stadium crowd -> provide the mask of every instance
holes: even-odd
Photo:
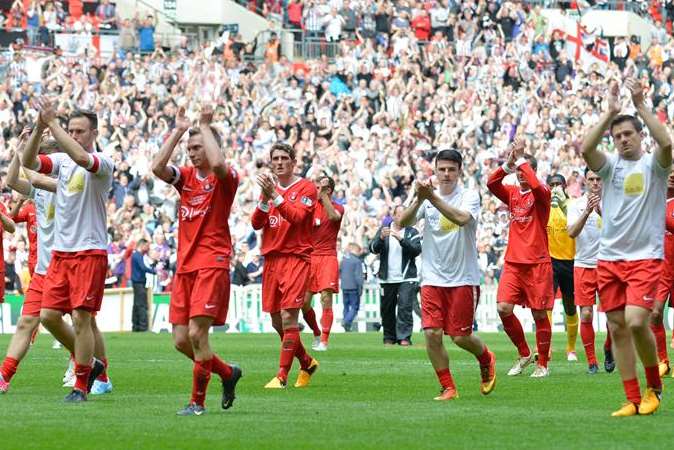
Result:
[[[64,116],[75,107],[93,110],[99,115],[98,147],[113,157],[117,168],[108,206],[110,286],[128,286],[131,251],[141,237],[151,242],[149,256],[157,265],[156,290],[169,290],[176,257],[178,197],[173,187],[151,176],[150,161],[172,128],[178,107],[186,107],[189,117],[196,120],[201,103],[212,102],[216,108],[214,123],[224,139],[227,157],[239,171],[241,182],[229,221],[237,255],[233,262],[239,276],[246,267],[253,281],[259,277],[259,236],[251,227],[251,216],[260,193],[253,176],[265,168],[271,144],[285,140],[296,148],[301,175],[314,178],[324,172],[336,180],[336,201],[346,207],[338,249],[355,242],[364,250],[383,221],[389,221],[394,206],[405,202],[414,178],[431,176],[431,160],[437,149],[456,148],[464,157],[466,184],[479,188],[483,200],[478,236],[481,264],[487,285],[497,278],[507,240],[507,210],[486,190],[486,176],[504,160],[506,147],[518,130],[526,136],[526,151],[537,156],[540,177],[559,172],[567,178],[570,196],[580,196],[584,188],[584,163],[577,147],[587,127],[599,118],[608,80],[634,74],[643,82],[662,122],[674,122],[674,38],[661,26],[647,50],[626,38],[612,42],[611,62],[606,66],[583,67],[567,57],[563,38],[548,32],[540,8],[507,1],[466,1],[458,11],[453,1],[343,2],[344,8],[368,7],[357,13],[341,15],[342,1],[291,2],[286,6],[289,21],[338,43],[339,54],[332,63],[327,57],[293,62],[279,55],[272,43],[264,61],[250,62],[250,45],[225,45],[225,51],[208,46],[142,55],[132,52],[107,58],[52,56],[43,63],[41,82],[29,82],[23,60],[15,57],[0,88],[0,173],[4,176],[23,127],[36,119],[36,94],[58,98],[58,113]],[[5,233],[5,258],[24,279],[27,272],[27,237],[21,228],[13,235]],[[376,273],[375,256],[363,253],[370,278]],[[9,209],[18,198],[5,189],[4,200]],[[184,147],[173,157],[179,164],[187,161]],[[319,17],[310,15],[317,8],[326,13]]]

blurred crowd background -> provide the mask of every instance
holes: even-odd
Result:
[[[538,158],[540,177],[559,172],[567,178],[569,195],[579,197],[584,191],[584,165],[578,149],[584,132],[601,115],[608,80],[634,76],[641,80],[661,122],[674,122],[674,43],[671,20],[674,16],[674,1],[632,1],[624,6],[658,23],[647,50],[633,37],[610,39],[609,64],[586,66],[568,57],[563,37],[551,31],[540,9],[550,3],[566,8],[603,7],[605,2],[535,2],[427,0],[370,1],[362,0],[259,0],[243,4],[285,23],[285,27],[313,37],[337,50],[330,58],[319,45],[316,57],[290,61],[282,56],[280,39],[246,42],[235,32],[203,45],[184,39],[170,49],[155,44],[153,16],[119,18],[111,2],[102,0],[93,11],[72,20],[59,1],[16,1],[1,14],[5,29],[28,29],[28,42],[16,41],[4,51],[0,103],[0,174],[4,177],[22,127],[35,122],[37,94],[58,98],[58,113],[64,117],[75,108],[96,110],[99,118],[98,148],[115,159],[116,171],[108,205],[110,286],[129,286],[131,250],[142,237],[150,242],[149,260],[157,267],[155,291],[169,291],[176,258],[178,196],[173,188],[152,176],[149,163],[172,128],[177,109],[184,106],[194,120],[203,101],[216,105],[215,126],[224,138],[226,156],[239,171],[241,181],[229,222],[237,256],[232,261],[236,284],[260,281],[259,235],[251,228],[250,218],[259,195],[254,176],[266,167],[270,145],[285,140],[298,150],[297,173],[310,179],[325,173],[336,180],[335,200],[346,207],[338,249],[358,243],[372,281],[377,258],[367,253],[367,246],[382,222],[389,220],[394,206],[406,202],[413,179],[431,176],[433,155],[440,149],[455,148],[464,155],[464,183],[482,194],[478,243],[485,284],[495,283],[507,240],[508,211],[485,189],[488,173],[504,161],[506,147],[516,132],[525,135],[527,151]],[[24,55],[32,48],[46,46],[51,31],[64,29],[82,33],[109,28],[119,33],[118,48],[111,57],[99,57],[93,45],[78,56],[65,55],[57,48],[41,59],[38,68]],[[27,272],[27,236],[20,226],[14,235],[4,234],[8,289],[18,289]],[[2,200],[9,210],[18,197],[5,187]],[[173,158],[176,164],[187,164],[184,142]],[[263,59],[253,57],[264,45]]]

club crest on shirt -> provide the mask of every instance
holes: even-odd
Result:
[[[205,181],[202,185],[202,187],[205,192],[209,192],[213,190],[214,189],[214,185],[208,181]]]
[[[295,201],[297,197],[297,193],[296,192],[292,192],[290,195],[289,200],[293,202]]]

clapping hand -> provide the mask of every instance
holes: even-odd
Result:
[[[199,121],[200,125],[210,125],[213,119],[214,114],[214,110],[212,104],[208,103],[203,105],[202,106]]]
[[[262,174],[257,175],[257,184],[261,187],[262,191],[263,200],[268,201],[272,199],[275,195],[275,186],[276,184],[274,179],[270,175],[265,173],[260,173]]]
[[[175,120],[175,124],[176,128],[180,130],[185,131],[190,128],[191,122],[187,116],[186,117],[186,112],[185,107],[179,107]]]
[[[55,121],[57,117],[55,108],[49,98],[45,96],[41,96],[38,101],[38,105],[40,110],[39,115],[39,122],[46,128],[51,122]]]
[[[415,186],[417,197],[421,200],[425,200],[430,199],[433,195],[433,187],[430,181],[426,180],[427,181],[416,181]]]
[[[636,109],[644,105],[645,99],[644,93],[643,91],[643,87],[640,82],[633,78],[626,78],[625,85],[630,92],[633,103]]]
[[[609,111],[611,114],[615,115],[619,114],[621,110],[620,93],[620,87],[618,83],[614,81],[609,87],[608,97],[607,100]]]

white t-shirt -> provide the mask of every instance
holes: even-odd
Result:
[[[478,286],[480,282],[480,273],[476,240],[478,219],[480,212],[480,199],[478,193],[474,190],[457,186],[453,193],[448,196],[441,196],[444,202],[457,209],[468,212],[472,216],[472,220],[462,227],[452,222],[443,215],[427,200],[423,203],[417,213],[417,220],[424,218],[425,222],[423,233],[421,275],[421,286],[425,285],[445,287],[468,286]]]
[[[34,200],[38,228],[37,231],[37,263],[35,272],[41,275],[46,275],[51,258],[54,237],[55,199],[55,194],[45,190],[32,188],[29,197]]]
[[[51,175],[57,175],[57,185],[55,213],[54,241],[53,250],[65,252],[75,252],[87,250],[107,250],[106,208],[107,196],[112,184],[112,176],[114,168],[114,163],[109,157],[101,153],[91,153],[94,163],[92,169],[88,170],[78,166],[66,153],[55,153],[47,156],[41,155],[39,159],[40,163],[39,172]]]
[[[602,218],[594,210],[589,216],[582,230],[575,238],[575,253],[574,266],[586,268],[596,268],[597,264],[597,256],[599,252],[599,245],[602,226]],[[570,225],[576,223],[583,214],[587,206],[587,195],[570,203],[568,208],[567,217],[567,223]]]
[[[645,154],[637,161],[629,161],[621,158],[616,154],[607,155],[607,162],[597,173],[603,180],[602,217],[603,222],[598,259],[607,261],[653,259],[662,259],[664,255],[663,246],[665,224],[666,182],[670,168],[661,168],[653,153]]]
[[[399,241],[394,236],[388,236],[388,255],[387,267],[388,271],[386,280],[381,283],[395,283],[402,282],[404,277],[402,263],[402,248]],[[399,231],[403,234],[404,229]]]

